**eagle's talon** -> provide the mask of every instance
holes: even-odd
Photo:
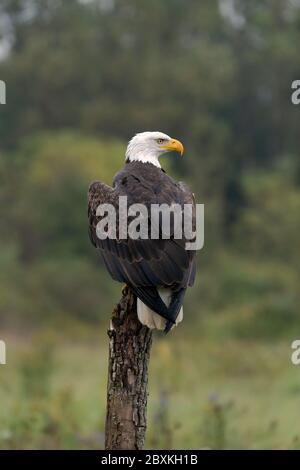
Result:
[[[128,286],[126,283],[122,288],[122,295],[125,296],[127,295],[128,291]]]

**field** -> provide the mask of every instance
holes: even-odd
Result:
[[[185,150],[183,158],[173,152],[159,159],[163,170],[177,181],[186,182],[195,195],[195,202],[205,205],[204,246],[197,256],[198,267],[195,285],[186,293],[183,324],[167,336],[155,334],[149,373],[149,398],[146,449],[263,449],[300,448],[300,368],[291,364],[291,343],[300,337],[300,259],[299,254],[300,208],[299,105],[292,104],[293,83],[300,79],[300,1],[254,1],[136,0],[8,0],[0,1],[0,79],[6,86],[6,104],[0,106],[0,339],[7,343],[7,365],[0,365],[0,449],[103,449],[104,442],[108,339],[106,332],[112,310],[120,295],[120,284],[112,281],[88,237],[87,189],[95,179],[110,185],[124,164],[127,144],[137,132],[160,130],[183,143]],[[153,200],[160,198],[157,184],[153,186]]]
[[[251,449],[263,449],[298,448],[300,444],[300,425],[295,416],[300,403],[300,371],[290,363],[290,340],[265,342],[237,339],[220,334],[220,319],[216,317],[200,324],[189,333],[189,342],[184,337],[191,325],[183,325],[167,337],[155,334],[150,367],[148,426],[146,448],[196,449],[200,448]],[[0,448],[82,448],[103,449],[107,368],[107,340],[103,327],[99,328],[99,334],[83,326],[78,339],[66,339],[50,330],[46,333],[17,337],[8,333],[4,335],[8,349],[7,365],[0,367]]]

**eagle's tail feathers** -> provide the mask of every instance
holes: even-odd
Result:
[[[138,317],[140,322],[148,327],[148,328],[153,329],[164,330],[167,322],[168,321],[161,316],[153,311],[138,298],[137,301],[137,311]]]
[[[163,330],[167,333],[173,327],[182,321],[183,317],[183,312],[182,305],[185,289],[183,289],[183,293],[181,292],[174,295],[170,289],[158,289],[159,297],[162,301],[168,313],[167,317],[161,314],[161,311],[158,315],[156,308],[150,308],[149,302],[147,306],[138,296],[137,301],[137,311],[138,317],[141,323],[145,325],[151,329],[156,329]]]
[[[159,295],[158,295],[156,287],[134,287],[130,286],[131,289],[138,299],[139,299],[150,309],[157,313],[161,316],[167,320],[171,320],[169,313],[168,308]]]

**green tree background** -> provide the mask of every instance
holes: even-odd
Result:
[[[127,142],[135,132],[159,129],[185,142],[185,158],[165,157],[168,172],[189,182],[199,202],[205,203],[205,246],[198,256],[198,279],[187,298],[184,324],[168,337],[156,336],[151,372],[148,447],[200,448],[299,448],[300,427],[293,421],[300,397],[299,373],[290,362],[290,343],[299,336],[299,273],[300,193],[299,124],[300,108],[291,104],[291,82],[300,78],[300,2],[296,0],[163,0],[0,0],[0,78],[7,84],[7,104],[0,106],[0,190],[1,212],[0,241],[0,337],[7,340],[10,362],[0,370],[0,448],[96,448],[102,445],[105,408],[106,348],[105,332],[111,311],[120,294],[120,285],[113,284],[87,238],[86,193],[89,182],[98,178],[108,183],[122,165]]]

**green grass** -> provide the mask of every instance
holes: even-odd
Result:
[[[296,418],[300,403],[300,369],[290,363],[290,345],[293,337],[275,341],[241,340],[229,335],[219,335],[224,316],[212,317],[191,333],[189,324],[184,324],[169,336],[155,335],[150,367],[148,422],[146,448],[196,449],[201,448],[267,449],[300,448],[300,424]],[[7,366],[0,366],[0,448],[103,448],[104,431],[108,344],[104,327],[99,328],[99,333],[87,330],[80,336],[74,333],[74,340],[64,339],[58,333],[48,332],[33,336],[16,336],[0,333],[7,344]]]

